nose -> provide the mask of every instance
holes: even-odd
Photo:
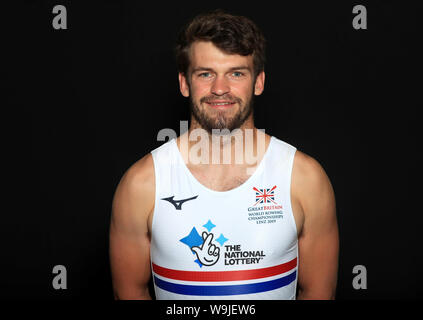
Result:
[[[228,85],[227,79],[226,79],[222,76],[217,76],[214,81],[211,89],[212,93],[219,96],[223,95],[229,92],[230,90],[229,83]]]

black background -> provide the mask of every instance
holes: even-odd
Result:
[[[416,136],[419,123],[415,93],[422,79],[412,77],[416,72],[414,45],[421,40],[417,33],[417,8],[394,1],[351,2],[333,3],[318,1],[288,3],[277,1],[234,2],[230,1],[161,2],[123,1],[26,1],[18,11],[5,11],[16,18],[5,29],[11,55],[7,61],[8,97],[10,105],[17,110],[24,128],[18,149],[24,153],[19,162],[21,177],[15,179],[17,198],[11,211],[5,211],[3,229],[7,251],[2,263],[7,271],[1,281],[1,298],[32,299],[88,299],[109,300],[113,298],[108,253],[108,233],[112,197],[119,180],[128,167],[162,142],[157,141],[157,133],[164,128],[172,128],[179,134],[179,120],[189,120],[187,101],[179,94],[176,66],[172,52],[177,30],[195,14],[220,7],[232,13],[248,16],[261,27],[268,41],[265,91],[256,101],[255,126],[289,143],[318,160],[326,170],[335,190],[340,234],[340,254],[337,299],[389,299],[422,297],[420,269],[420,210],[413,203],[418,199],[417,152],[420,146]],[[353,5],[366,4],[368,19],[367,30],[353,30]],[[368,290],[355,290],[352,286],[354,265],[364,265],[367,269]],[[52,9],[57,3],[67,7],[67,30],[54,30]],[[54,290],[52,268],[60,264],[67,268],[67,290]]]

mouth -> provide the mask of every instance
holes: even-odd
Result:
[[[232,107],[235,103],[236,102],[228,101],[209,101],[211,102],[206,102],[210,107],[218,109],[226,109]]]

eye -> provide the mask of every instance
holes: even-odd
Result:
[[[207,78],[211,76],[211,73],[209,72],[202,72],[204,73],[200,73],[199,76],[199,77],[203,78]]]
[[[244,75],[242,72],[236,71],[231,74],[235,77],[240,77]]]

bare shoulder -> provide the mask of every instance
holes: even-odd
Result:
[[[298,181],[296,182],[307,183],[315,183],[319,181],[317,180],[323,179],[327,176],[324,170],[321,165],[317,160],[303,152],[297,150],[295,156],[294,160],[293,173]]]
[[[142,191],[144,196],[150,196],[151,194],[150,190],[154,191],[153,185],[155,181],[154,170],[154,166],[152,156],[150,152],[142,158],[133,164],[125,173],[122,177],[117,188],[116,192],[123,191],[128,192],[135,197],[141,193]]]
[[[329,205],[334,201],[334,195],[331,183],[325,171],[320,163],[312,157],[300,151],[297,151],[294,160],[292,175],[292,191],[293,195],[300,203],[306,213],[308,211],[307,207],[315,206],[317,202],[321,202],[322,204]]]
[[[153,159],[151,153],[146,154],[146,155],[136,162],[126,171],[121,180],[121,183],[127,183],[131,186],[135,188],[140,188],[144,187],[150,183],[154,181],[154,166]]]
[[[122,177],[116,189],[112,206],[112,223],[116,226],[120,226],[127,231],[136,231],[144,228],[148,218],[154,206],[155,187],[154,163],[150,152],[133,164],[125,173]]]

